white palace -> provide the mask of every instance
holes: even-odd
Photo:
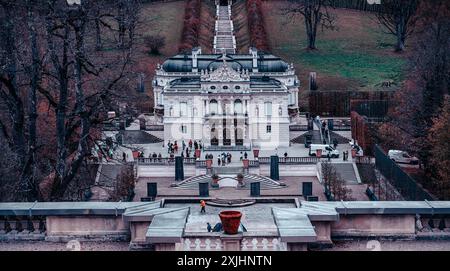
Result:
[[[194,48],[190,54],[180,54],[167,59],[163,64],[158,66],[153,83],[155,112],[164,126],[164,141],[201,140],[206,149],[229,149],[242,150],[254,147],[270,149],[289,146],[289,133],[290,115],[298,113],[298,88],[300,83],[292,65],[271,54],[260,52],[251,47],[248,54],[236,54],[236,44],[234,36],[230,5],[217,5],[216,34],[214,40],[214,54],[202,54],[201,48]]]

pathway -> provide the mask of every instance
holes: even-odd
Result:
[[[216,13],[217,19],[215,25],[215,34],[213,48],[214,46],[214,53],[218,54],[223,53],[236,54],[236,42],[235,37],[233,32],[234,30],[233,22],[231,18],[231,5],[225,6],[217,5],[217,15]]]

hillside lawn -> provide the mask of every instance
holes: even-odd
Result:
[[[167,58],[177,54],[182,32],[185,6],[185,1],[174,1],[170,2],[151,2],[143,4],[139,14],[140,22],[137,31],[137,35],[136,46],[133,53],[133,71],[137,72],[141,72],[145,74],[145,87],[146,93],[141,95],[143,96],[140,103],[139,108],[142,112],[149,112],[153,106],[153,94],[151,84],[154,77],[157,64],[162,64]],[[144,36],[161,35],[165,37],[165,45],[160,51],[160,55],[155,55],[149,54],[149,50],[144,44]]]
[[[280,8],[287,6],[287,1],[263,1],[263,11],[266,29],[273,54],[283,57],[285,61],[293,63],[302,84],[301,90],[307,88],[309,72],[317,72],[319,90],[383,90],[382,83],[386,81],[391,81],[397,84],[392,89],[400,85],[403,75],[402,70],[406,63],[406,55],[393,52],[393,45],[396,39],[391,35],[385,34],[378,24],[374,16],[369,13],[352,10],[341,9],[331,10],[337,17],[336,25],[338,30],[319,30],[316,45],[318,50],[305,50],[307,44],[303,17],[295,16],[292,20],[281,14]]]

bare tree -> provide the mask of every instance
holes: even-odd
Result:
[[[332,195],[333,199],[337,201],[342,200],[352,200],[351,195],[352,190],[347,187],[343,178],[336,171],[335,167],[329,162],[321,162],[321,171],[324,182],[325,189]]]
[[[132,201],[134,195],[135,179],[134,174],[134,170],[132,165],[126,165],[121,171],[117,177],[115,181],[115,186],[113,190],[110,195],[110,200],[115,201],[120,201],[118,200],[127,201]]]
[[[288,16],[292,20],[295,16],[299,14],[303,16],[306,30],[308,44],[307,47],[309,49],[316,49],[316,43],[317,31],[320,26],[322,30],[327,29],[335,30],[336,26],[335,27],[336,16],[330,12],[330,8],[333,8],[333,0],[287,0],[291,4],[286,7],[282,9],[282,14]]]
[[[405,43],[407,38],[413,31],[417,18],[415,15],[419,4],[419,0],[382,0],[381,3],[381,7],[376,15],[379,22],[387,31],[387,33],[391,34],[395,36],[397,40],[396,42],[395,51],[400,52],[405,50]]]
[[[102,52],[97,49],[103,44],[98,27],[91,27],[98,23],[103,26],[100,31],[116,31],[102,24],[106,17],[110,16],[115,4],[103,1],[105,9],[99,12],[97,1],[88,0],[69,6],[65,0],[50,0],[46,1],[30,0],[22,1],[0,0],[0,111],[0,138],[15,155],[15,163],[19,169],[14,192],[15,200],[35,200],[41,197],[41,183],[45,184],[49,199],[58,200],[63,198],[77,180],[79,171],[90,155],[94,139],[98,138],[99,125],[105,118],[105,112],[114,108],[119,90],[117,86],[130,81],[122,80],[128,76],[128,68],[132,50],[123,50],[112,52]],[[42,112],[37,109],[42,104],[49,106],[45,118],[38,118]],[[134,35],[128,35],[130,47],[133,43]],[[7,175],[1,175],[0,182]],[[41,174],[48,177],[40,178]]]
[[[128,48],[132,48],[135,34],[135,31],[138,23],[138,19],[140,7],[140,0],[118,0],[116,6],[117,11],[115,19],[116,19],[118,27],[118,48],[123,49]],[[127,34],[128,36],[128,43],[126,39]]]

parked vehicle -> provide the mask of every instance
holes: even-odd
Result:
[[[322,152],[322,156],[326,157],[330,156],[332,158],[339,158],[339,151],[333,148],[333,146],[324,144],[311,144],[309,148],[309,155],[312,156],[316,156],[317,152],[317,150],[321,150]]]
[[[389,150],[388,153],[389,158],[395,162],[397,163],[410,164],[415,165],[419,164],[419,159],[416,157],[409,155],[406,151],[396,150]]]

